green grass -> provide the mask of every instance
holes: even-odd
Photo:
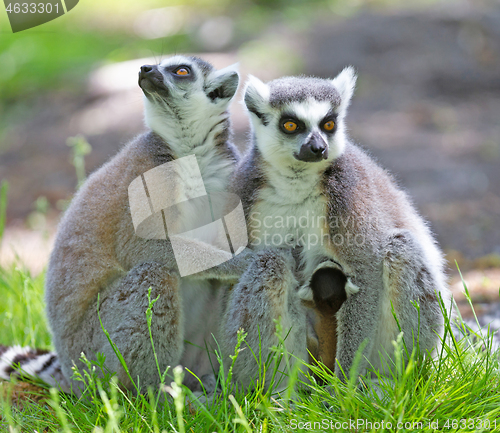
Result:
[[[260,386],[257,391],[242,392],[233,387],[229,378],[221,374],[219,378],[222,390],[216,404],[207,408],[188,401],[192,394],[181,385],[182,375],[187,373],[174,369],[175,382],[166,384],[159,390],[152,390],[146,395],[136,396],[123,392],[108,373],[104,379],[98,379],[95,373],[80,372],[76,375],[87,387],[81,398],[46,390],[46,400],[39,403],[28,402],[18,407],[10,406],[4,398],[1,402],[0,431],[21,432],[154,432],[219,432],[358,431],[500,431],[499,353],[492,353],[490,335],[476,335],[473,340],[452,338],[449,323],[446,328],[450,337],[438,359],[418,361],[412,355],[407,363],[398,355],[391,374],[388,378],[379,377],[379,387],[385,395],[382,399],[377,396],[370,382],[365,381],[366,387],[342,383],[327,370],[315,366],[315,373],[329,385],[319,387],[310,376],[306,380],[292,376],[294,393],[280,396],[264,392]],[[27,344],[44,348],[50,348],[50,339],[44,314],[43,291],[43,275],[33,279],[25,270],[14,268],[0,270],[0,344]],[[397,355],[405,351],[400,339],[394,345]],[[101,368],[104,360],[100,359],[89,367]],[[277,346],[275,357],[283,354]],[[483,428],[486,422],[490,423],[488,428]]]
[[[13,267],[9,269],[0,268],[0,344],[7,345],[17,344],[46,349],[51,349],[51,337],[49,332],[44,310],[43,291],[43,281],[44,275],[40,275],[35,278],[31,277],[28,272],[19,267]]]

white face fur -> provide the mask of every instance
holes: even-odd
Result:
[[[162,137],[179,154],[188,153],[195,147],[202,145],[208,134],[214,131],[228,117],[227,110],[229,104],[237,89],[239,80],[236,64],[221,70],[214,69],[209,63],[195,57],[175,56],[165,60],[158,65],[146,65],[142,67],[139,76],[139,85],[144,92],[145,120],[147,126]]]
[[[353,93],[356,80],[355,70],[351,67],[346,67],[334,80],[304,77],[289,77],[278,79],[266,84],[251,75],[246,87],[244,102],[250,114],[257,145],[264,159],[274,167],[286,171],[292,170],[295,174],[311,170],[322,170],[343,152],[346,140],[344,118]]]

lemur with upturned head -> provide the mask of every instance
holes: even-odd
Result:
[[[299,306],[299,298],[315,308],[308,311],[308,349],[343,379],[349,375],[357,350],[364,347],[359,374],[364,374],[369,366],[382,371],[395,352],[392,343],[402,330],[407,350],[411,352],[417,341],[422,352],[430,351],[440,343],[444,320],[440,309],[439,296],[448,307],[450,298],[443,269],[443,257],[428,227],[390,175],[349,139],[346,133],[345,118],[356,82],[355,71],[350,66],[332,80],[306,77],[288,77],[277,79],[266,84],[254,77],[249,78],[244,97],[253,128],[253,142],[248,153],[238,164],[232,185],[242,200],[247,218],[250,244],[259,250],[255,261],[230,293],[229,304],[246,300],[247,309],[228,309],[223,324],[222,338],[227,338],[224,346],[228,351],[236,340],[236,330],[242,326],[249,334],[246,340],[255,352],[260,339],[275,343],[273,319],[282,316],[290,329],[288,346],[292,347],[304,344],[304,316]],[[241,352],[233,370],[234,377],[245,383],[248,373],[257,368],[249,350]],[[285,249],[300,247],[300,278],[306,283],[300,288],[292,272],[293,262],[287,261]],[[260,330],[251,323],[260,320]],[[284,248],[276,253],[274,247]]]
[[[139,76],[139,84],[145,95],[145,121],[150,130],[129,143],[113,158],[91,176],[77,193],[61,222],[46,276],[46,305],[56,353],[45,355],[46,359],[37,363],[29,372],[40,377],[50,384],[59,383],[65,391],[71,387],[78,393],[78,384],[72,380],[72,365],[85,368],[79,360],[83,351],[90,360],[99,352],[106,356],[106,368],[115,373],[125,387],[132,388],[132,384],[102,330],[98,315],[98,294],[100,320],[124,358],[134,382],[139,376],[141,389],[159,384],[160,379],[147,326],[148,290],[152,290],[150,299],[158,299],[152,308],[152,338],[161,371],[180,363],[201,377],[212,372],[211,362],[205,348],[217,334],[223,291],[217,288],[226,281],[236,281],[246,267],[244,261],[238,265],[232,261],[192,276],[180,278],[170,240],[144,239],[136,236],[129,206],[128,188],[132,181],[154,167],[188,155],[195,155],[207,193],[215,193],[227,190],[227,182],[239,155],[231,142],[228,106],[238,87],[239,77],[233,66],[217,71],[208,63],[196,57],[174,56],[157,65],[142,65]],[[10,347],[1,359],[0,378],[13,372],[12,362],[19,363],[22,370],[34,363],[35,352]],[[193,255],[203,256],[202,245],[185,245]],[[196,378],[186,381],[195,388]],[[216,278],[223,283],[214,283],[210,278]],[[186,339],[194,345],[184,345]],[[164,191],[164,195],[178,192]]]

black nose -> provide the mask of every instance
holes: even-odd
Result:
[[[313,135],[306,145],[309,146],[310,150],[313,154],[321,154],[325,151],[326,147],[326,144],[324,140],[316,135]]]
[[[152,92],[161,92],[166,95],[167,89],[164,82],[163,76],[157,65],[143,65],[140,69],[138,82],[143,91],[151,93]]]
[[[302,145],[299,152],[295,155],[296,159],[306,162],[316,162],[322,159],[327,159],[328,155],[328,146],[325,140],[320,136],[314,133],[309,140]]]
[[[140,69],[140,75],[139,73],[140,78],[147,78],[154,74],[155,70],[157,70],[157,66],[155,65],[142,65]]]

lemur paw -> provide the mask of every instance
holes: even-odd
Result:
[[[299,289],[297,293],[299,298],[303,301],[312,302],[313,300],[313,292],[309,284],[309,283],[302,285]]]

